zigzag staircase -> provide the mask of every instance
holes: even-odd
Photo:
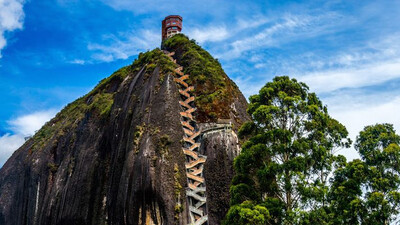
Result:
[[[192,113],[196,111],[194,104],[195,97],[191,93],[194,89],[194,87],[187,84],[185,80],[189,78],[189,75],[183,73],[183,67],[176,63],[176,60],[172,57],[176,53],[164,51],[166,54],[177,66],[175,70],[175,76],[174,80],[180,87],[179,92],[181,96],[181,101],[179,101],[182,111],[180,112],[181,118],[181,122],[184,132],[184,138],[183,136],[184,144],[183,151],[186,156],[186,165],[185,163],[188,186],[186,193],[189,209],[189,217],[190,225],[208,225],[208,218],[206,204],[206,186],[203,174],[204,164],[206,161],[206,156],[199,153],[200,146],[200,142],[199,140],[201,132],[196,125],[196,121]]]

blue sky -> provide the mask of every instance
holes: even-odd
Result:
[[[353,139],[364,126],[380,122],[394,123],[396,129],[400,131],[400,7],[400,1],[354,1],[350,0],[314,1],[246,1],[226,0],[202,1],[106,0],[0,0],[0,166],[23,142],[23,137],[31,135],[68,103],[85,94],[101,80],[119,68],[132,62],[139,53],[159,46],[161,21],[168,14],[180,14],[183,18],[183,32],[196,40],[207,50],[220,60],[226,72],[238,85],[246,97],[256,93],[267,82],[277,75],[289,75],[307,83],[321,98],[328,108],[331,115],[347,126]],[[358,156],[354,150],[339,152],[351,159]]]

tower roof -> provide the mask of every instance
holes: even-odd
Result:
[[[183,20],[181,16],[177,15],[168,15],[170,16],[166,16],[165,19],[174,18],[180,18],[178,19]]]

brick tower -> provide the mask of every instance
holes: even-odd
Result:
[[[182,17],[178,15],[172,15],[165,17],[165,18],[162,22],[162,40],[164,40],[172,36],[181,32],[182,28]]]

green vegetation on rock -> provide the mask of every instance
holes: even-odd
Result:
[[[159,139],[157,143],[157,146],[156,150],[159,154],[163,156],[163,155],[168,154],[168,149],[172,142],[169,136],[167,135],[162,135]]]
[[[163,42],[163,48],[171,52],[175,52],[177,61],[184,69],[184,73],[190,75],[188,83],[194,85],[195,89],[194,93],[196,97],[196,107],[198,108],[199,114],[197,118],[200,122],[212,121],[216,121],[217,118],[229,118],[229,110],[234,97],[239,96],[240,92],[237,86],[231,81],[222,68],[218,60],[213,58],[209,53],[198,45],[194,40],[189,40],[184,34],[177,34]]]
[[[151,51],[139,54],[138,59],[135,60],[132,65],[124,67],[115,72],[110,76],[100,81],[98,85],[94,89],[84,96],[69,104],[62,110],[50,121],[43,126],[33,137],[34,143],[32,149],[35,150],[43,148],[46,143],[55,143],[58,138],[63,135],[72,130],[74,130],[87,114],[102,119],[107,119],[111,112],[114,101],[114,96],[118,87],[129,74],[134,74],[144,67],[147,74],[151,74],[157,66],[160,68],[160,78],[161,80],[166,73],[174,71],[174,63],[158,48]]]
[[[113,100],[115,92],[113,88],[124,80],[127,75],[132,72],[131,66],[127,66],[120,69],[107,78],[103,79],[99,83],[91,92],[69,104],[62,110],[50,121],[45,124],[33,137],[34,143],[32,147],[35,150],[43,148],[46,143],[51,143],[56,142],[57,139],[70,131],[75,129],[85,116],[88,113],[93,114],[91,115],[105,120],[110,113],[114,100]]]
[[[140,53],[137,60],[136,59],[132,65],[132,68],[134,68],[134,72],[138,72],[144,65],[146,70],[146,71],[150,73],[154,71],[154,69],[158,66],[160,69],[160,73],[161,77],[162,77],[169,72],[173,72],[175,68],[175,64],[158,48],[155,49],[144,53]]]
[[[139,154],[139,145],[142,138],[142,136],[146,128],[146,125],[144,124],[141,125],[143,126],[136,126],[135,131],[133,135],[134,136],[133,138],[133,142],[135,150],[136,155],[138,152]]]
[[[140,54],[133,64],[122,68],[115,72],[110,76],[100,81],[98,85],[86,95],[69,104],[50,121],[41,128],[34,137],[33,150],[41,149],[50,140],[54,140],[49,143],[55,142],[61,136],[77,127],[79,123],[87,115],[95,116],[103,119],[107,119],[111,112],[114,101],[114,96],[119,86],[126,77],[130,74],[134,74],[144,68],[146,76],[150,76],[157,67],[160,69],[160,85],[163,81],[166,74],[173,72],[176,66],[158,47],[156,49]],[[176,35],[163,43],[164,47],[182,54],[178,60],[185,69],[184,73],[190,73],[190,79],[188,82],[195,86],[196,105],[199,111],[198,118],[199,122],[208,121],[216,121],[217,118],[229,118],[230,105],[232,104],[233,98],[238,96],[240,92],[233,82],[231,82],[224,72],[218,60],[214,59],[210,54],[184,35]]]

